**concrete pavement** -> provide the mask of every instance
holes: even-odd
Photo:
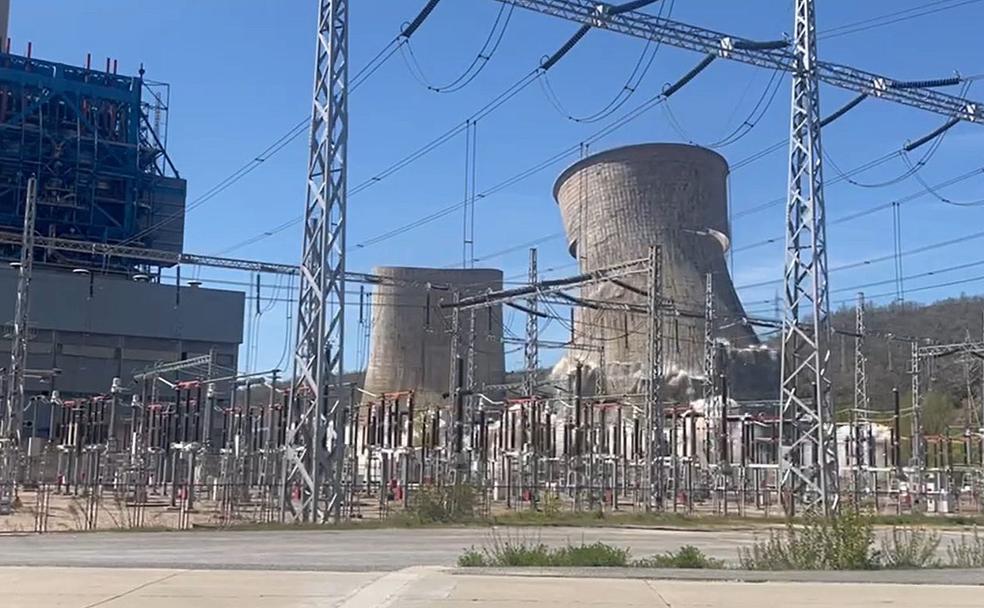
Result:
[[[759,608],[780,603],[785,608],[832,606],[843,608],[882,606],[922,608],[945,605],[949,608],[980,607],[982,590],[980,586],[769,582],[751,585],[732,581],[703,582],[630,578],[580,578],[456,573],[439,568],[411,568],[387,573],[181,570],[118,568],[32,568],[0,568],[0,586],[3,608],[170,608],[174,606],[220,608],[477,608],[486,607],[507,608],[534,606],[576,608],[586,607],[709,608]]]
[[[490,528],[436,528],[432,529],[320,530],[247,532],[243,531],[203,531],[172,533],[113,532],[101,533],[34,535],[0,537],[0,566],[18,566],[22,565],[221,569],[290,569],[343,571],[392,570],[421,565],[453,566],[464,549],[473,545],[480,546],[489,540]],[[735,560],[737,546],[753,542],[754,534],[746,531],[684,531],[612,528],[502,528],[497,532],[501,537],[559,545],[572,543],[602,541],[630,549],[638,557],[676,549],[685,544],[697,546],[713,557]]]
[[[386,571],[421,565],[453,566],[463,550],[473,545],[480,546],[490,539],[490,528],[463,528],[314,530],[253,532],[239,531],[65,533],[0,537],[0,566],[84,566],[145,568],[364,571]],[[735,562],[738,548],[768,535],[768,530],[689,530],[545,527],[541,528],[499,528],[496,533],[501,537],[556,545],[600,541],[630,549],[634,558],[675,550],[684,545],[694,545],[712,557]],[[959,538],[959,532],[945,531],[939,550],[943,558],[950,538]]]

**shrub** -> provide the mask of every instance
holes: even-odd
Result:
[[[600,542],[588,544],[571,544],[558,548],[550,548],[536,538],[512,537],[493,530],[487,543],[479,550],[472,547],[459,556],[458,565],[462,567],[578,567],[619,567],[629,565],[629,551]]]
[[[951,541],[947,548],[947,552],[950,566],[960,568],[984,568],[984,536],[980,535],[976,525],[973,529],[972,536],[969,540],[965,534],[961,534],[960,542]]]
[[[936,556],[936,552],[941,540],[940,533],[919,527],[896,527],[892,528],[890,536],[882,538],[880,558],[882,566],[890,568],[916,568],[939,567],[940,563]]]
[[[548,491],[544,495],[540,505],[544,516],[549,519],[558,517],[561,513],[562,503],[560,497]]]
[[[596,542],[591,544],[569,545],[553,551],[550,555],[551,566],[579,567],[622,567],[627,565],[629,561],[629,551],[600,542]]]
[[[457,560],[457,565],[460,567],[484,567],[488,565],[484,554],[473,547],[471,547],[464,552]]]
[[[649,568],[681,568],[704,569],[717,569],[726,567],[723,561],[709,557],[699,549],[691,545],[685,545],[675,552],[670,552],[634,561],[632,565],[636,567]]]
[[[798,527],[789,522],[784,530],[771,532],[768,540],[754,543],[751,548],[739,548],[739,562],[742,568],[756,570],[833,570],[870,569],[878,566],[877,556],[871,550],[874,539],[874,531],[870,516],[846,509],[829,518],[815,516],[807,519],[804,525]]]
[[[448,486],[436,486],[422,487],[411,495],[407,513],[419,523],[446,523],[470,521],[474,518],[475,510],[475,502],[474,491],[470,486],[462,485],[452,485]]]

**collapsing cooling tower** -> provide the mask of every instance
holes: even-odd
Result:
[[[738,322],[744,314],[724,261],[730,240],[727,193],[728,164],[723,157],[709,149],[683,144],[642,144],[613,149],[580,160],[561,174],[553,191],[560,208],[571,255],[577,258],[583,272],[647,256],[650,245],[661,246],[663,296],[671,300],[684,315],[665,314],[663,352],[665,373],[670,384],[680,389],[674,397],[683,398],[691,377],[703,375],[705,275],[712,273],[718,336],[741,348],[759,344],[754,331]],[[577,339],[583,350],[570,353],[562,366],[569,366],[573,357],[596,369],[603,356],[608,393],[637,392],[647,357],[647,323],[644,315],[580,308],[575,316]],[[583,298],[646,304],[644,296],[609,282],[583,288]],[[640,290],[648,290],[645,272],[625,281]]]
[[[377,275],[394,280],[392,284],[377,286],[373,294],[371,345],[364,390],[374,394],[414,390],[418,404],[441,403],[450,386],[450,373],[452,312],[440,304],[451,302],[455,289],[462,297],[502,288],[503,276],[501,271],[486,269],[444,269],[401,267],[379,267],[374,270]],[[474,328],[475,342],[475,365],[474,380],[477,387],[486,384],[500,384],[504,382],[504,357],[501,307],[475,310]],[[460,314],[460,355],[466,358],[469,331],[471,327],[470,310]]]

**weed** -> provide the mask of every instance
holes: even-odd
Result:
[[[941,538],[938,532],[916,527],[909,526],[901,527],[897,526],[892,528],[890,535],[882,538],[881,544],[880,561],[881,565],[888,568],[925,568],[939,567],[940,563],[936,556],[936,551],[939,546]]]
[[[635,567],[648,568],[680,568],[703,569],[719,569],[725,567],[725,563],[721,560],[710,558],[698,548],[691,545],[686,545],[674,552],[670,552],[634,561],[631,565]]]
[[[476,550],[474,546],[465,551],[457,560],[457,565],[460,567],[483,567],[488,566],[485,556],[485,554],[477,550]]]
[[[947,552],[950,566],[958,568],[984,568],[984,537],[979,532],[975,525],[970,540],[965,534],[961,534],[960,542],[951,541],[947,548]]]
[[[570,543],[562,547],[552,548],[541,542],[538,537],[512,536],[493,529],[487,543],[479,550],[473,547],[465,551],[457,560],[460,567],[498,566],[497,567],[622,567],[629,565],[630,555],[629,550],[612,546],[602,542],[574,544]]]
[[[470,521],[474,519],[475,511],[475,496],[472,488],[464,485],[452,485],[450,486],[433,486],[420,488],[411,496],[411,503],[408,509],[408,515],[420,523],[449,523]]]
[[[550,560],[554,566],[578,567],[625,567],[629,562],[629,550],[612,546],[599,541],[591,544],[569,545],[555,550],[550,553]]]
[[[771,532],[768,540],[754,543],[751,548],[739,548],[739,563],[744,569],[759,570],[835,570],[872,569],[878,566],[877,556],[871,550],[874,539],[874,531],[871,518],[864,514],[847,509],[829,518],[809,517],[801,527],[788,523],[784,530]]]
[[[562,503],[560,497],[551,492],[546,492],[543,497],[541,504],[542,513],[546,519],[555,519],[561,515],[561,511]]]

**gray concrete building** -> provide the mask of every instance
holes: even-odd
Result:
[[[31,285],[29,370],[59,370],[52,380],[29,379],[29,393],[48,393],[53,387],[65,398],[90,396],[107,393],[114,377],[120,377],[124,387],[132,387],[132,374],[157,363],[174,361],[214,352],[214,363],[221,368],[235,371],[243,332],[244,293],[185,286],[179,289],[173,285],[135,281],[123,276],[35,268]],[[0,319],[8,329],[0,339],[0,367],[8,366],[11,347],[9,329],[14,315],[17,274],[11,267],[1,267],[0,272]]]

